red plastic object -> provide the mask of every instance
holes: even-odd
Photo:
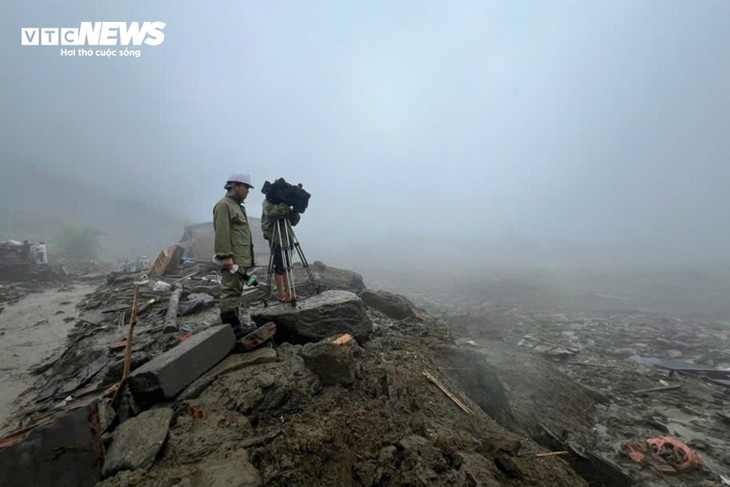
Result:
[[[645,440],[655,458],[661,462],[669,465],[678,473],[682,473],[695,470],[701,467],[703,463],[699,456],[695,451],[678,439],[668,436]],[[664,471],[665,474],[672,474],[676,472]]]

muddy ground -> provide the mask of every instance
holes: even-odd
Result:
[[[32,293],[20,286],[5,285],[3,290],[6,301],[1,305],[0,323],[0,435],[11,428],[1,426],[10,418],[12,410],[16,410],[26,405],[21,394],[35,383],[37,376],[33,372],[35,368],[50,361],[65,350],[67,343],[67,335],[76,323],[78,318],[77,306],[83,299],[85,294],[91,292],[96,286],[80,284],[54,286],[45,290],[36,287]]]
[[[391,319],[375,309],[368,311],[375,326],[372,336],[357,347],[358,380],[350,386],[325,385],[303,364],[299,345],[274,342],[271,354],[221,375],[192,397],[157,406],[173,408],[175,417],[157,460],[149,470],[122,471],[101,481],[100,486],[158,485],[171,486],[219,485],[207,482],[213,477],[236,479],[238,485],[292,486],[297,485],[471,485],[720,486],[730,473],[730,452],[727,435],[728,388],[693,377],[669,374],[641,361],[640,357],[672,357],[712,367],[727,367],[728,324],[720,321],[692,320],[655,312],[579,307],[501,299],[451,288],[412,293],[419,310],[404,320]],[[131,302],[133,276],[118,276],[95,287],[51,292],[72,292],[75,300],[35,302],[36,313],[59,317],[72,311],[56,307],[79,303],[67,350],[42,367],[22,409],[13,414],[10,425],[23,425],[59,407],[69,395],[82,401],[119,379],[122,353],[109,349],[125,335],[119,319]],[[140,317],[135,334],[134,367],[178,343],[182,334],[201,330],[219,321],[215,306],[178,318],[179,330],[162,330],[168,293],[145,290],[142,294],[143,301],[156,300]],[[632,462],[621,450],[625,442],[670,434],[696,449],[705,463],[705,469],[672,477]],[[216,294],[211,282],[195,279],[185,283],[188,291]],[[345,272],[328,282],[346,289],[359,284]],[[571,354],[545,354],[534,343],[558,344]],[[666,385],[680,388],[645,395],[634,391]],[[424,373],[431,374],[465,409],[436,386]],[[566,453],[545,458],[537,455],[558,450]],[[515,298],[502,287],[500,297]],[[90,375],[82,383],[73,380],[80,375]]]

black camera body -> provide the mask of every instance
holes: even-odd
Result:
[[[262,188],[262,193],[266,195],[266,199],[275,204],[284,203],[292,207],[299,213],[304,213],[308,205],[310,194],[302,188],[302,184],[293,185],[285,181],[284,178],[278,178],[272,183],[266,181]]]

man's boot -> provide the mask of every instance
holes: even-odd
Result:
[[[222,323],[230,325],[234,333],[236,340],[238,340],[244,336],[250,331],[242,325],[238,316],[238,308],[232,310],[220,313]]]

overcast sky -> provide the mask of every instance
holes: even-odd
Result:
[[[536,1],[200,2],[4,2],[0,10],[0,87],[0,164],[24,164],[69,176],[172,209],[188,221],[207,221],[229,172],[250,172],[256,187],[247,203],[251,214],[260,215],[261,183],[281,176],[305,186],[313,195],[301,225],[300,238],[325,240],[332,245],[388,240],[406,242],[409,236],[480,240],[516,235],[539,240],[565,239],[593,244],[644,242],[693,254],[709,252],[730,255],[730,123],[730,1]],[[82,21],[165,21],[163,45],[143,48],[141,58],[61,58],[58,47],[20,47],[20,27],[75,27]]]

